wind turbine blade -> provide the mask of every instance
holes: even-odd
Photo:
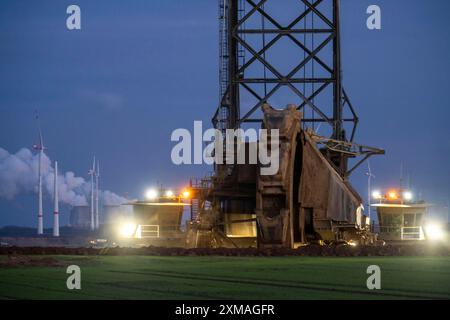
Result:
[[[39,140],[40,145],[39,147],[43,149],[44,147],[43,143],[43,139],[41,127],[40,121],[39,114],[36,109],[35,111],[35,117],[37,121],[38,126]]]
[[[40,127],[39,126],[39,131],[40,143],[42,150],[44,146],[42,134]]]

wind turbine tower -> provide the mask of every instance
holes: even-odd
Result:
[[[91,194],[90,213],[90,219],[91,217],[90,225],[91,231],[94,231],[95,229],[95,221],[94,202],[94,188],[95,168],[95,158],[94,156],[93,164],[92,168],[89,171],[89,175],[91,175]]]
[[[371,201],[371,182],[372,178],[375,178],[375,175],[373,175],[371,170],[370,163],[369,161],[368,164],[368,172],[367,170],[366,175],[368,178],[368,201],[368,214],[370,222],[371,223],[372,223],[371,210],[370,199]]]
[[[55,161],[54,170],[54,215],[53,236],[55,237],[59,237],[59,212],[58,191],[58,165],[57,161]]]
[[[44,146],[41,128],[38,114],[36,114],[36,119],[38,123],[39,139],[39,143],[35,145],[33,145],[33,149],[37,151],[38,153],[38,223],[37,234],[42,236],[43,232],[43,210],[42,187],[42,161],[43,153],[45,148]]]
[[[100,177],[99,168],[99,162],[97,159],[97,166],[95,172],[95,176],[96,180],[95,185],[96,185],[95,198],[95,229],[99,229],[99,175]]]

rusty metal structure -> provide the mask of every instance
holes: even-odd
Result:
[[[227,163],[215,165],[215,173],[207,188],[196,187],[199,205],[196,221],[197,237],[204,238],[201,243],[221,245],[292,248],[314,240],[366,240],[368,229],[361,198],[348,182],[349,175],[365,160],[374,154],[384,154],[383,150],[359,145],[354,142],[358,120],[355,110],[342,85],[340,29],[340,0],[304,0],[292,2],[268,0],[219,0],[220,50],[220,101],[212,120],[215,127],[225,133],[230,129],[257,127],[265,129],[277,129],[279,133],[279,171],[273,175],[260,175],[262,164],[243,164]],[[295,17],[288,22],[276,17],[280,9]],[[288,107],[281,109],[272,108],[281,101]],[[246,150],[251,147],[251,142],[245,142]]]

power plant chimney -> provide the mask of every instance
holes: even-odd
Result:
[[[97,159],[97,167],[95,171],[96,184],[95,199],[95,228],[98,229],[99,229],[99,175],[99,163]]]
[[[93,165],[91,171],[90,169],[89,173],[91,176],[91,195],[90,212],[90,216],[91,220],[90,225],[91,231],[93,231],[95,230],[95,226],[94,199],[94,186],[95,166],[95,156],[94,158]]]
[[[55,237],[59,237],[59,213],[58,192],[58,165],[57,161],[55,161],[54,170],[54,215],[53,236]]]

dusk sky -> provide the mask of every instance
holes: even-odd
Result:
[[[47,156],[58,161],[61,172],[70,171],[86,179],[94,154],[101,162],[101,187],[123,196],[127,194],[132,198],[141,198],[147,188],[160,183],[167,187],[180,188],[187,185],[190,177],[201,177],[212,171],[212,167],[199,165],[177,166],[171,163],[170,153],[174,144],[170,140],[172,130],[179,128],[192,129],[194,120],[201,120],[208,125],[218,103],[218,25],[216,0],[141,0],[119,1],[108,0],[42,1],[2,0],[0,5],[0,148],[12,154],[37,143],[37,126],[33,111],[39,109]],[[404,163],[405,181],[409,174],[413,193],[439,206],[442,213],[450,198],[450,59],[450,27],[448,23],[449,0],[342,0],[342,56],[344,84],[360,118],[356,141],[362,144],[384,148],[387,154],[369,160],[375,177],[373,186],[381,189],[399,185],[400,163]],[[36,226],[37,196],[31,191],[20,192],[12,199],[0,198],[0,225]],[[366,28],[366,8],[372,4],[380,5],[382,12],[382,30],[371,31]],[[69,31],[66,27],[66,9],[71,3],[81,7],[82,30]],[[366,164],[353,174],[352,181],[363,197],[367,194]],[[52,207],[48,194],[44,202],[45,225],[50,227]],[[69,208],[66,204],[62,209],[61,224],[67,224]]]

